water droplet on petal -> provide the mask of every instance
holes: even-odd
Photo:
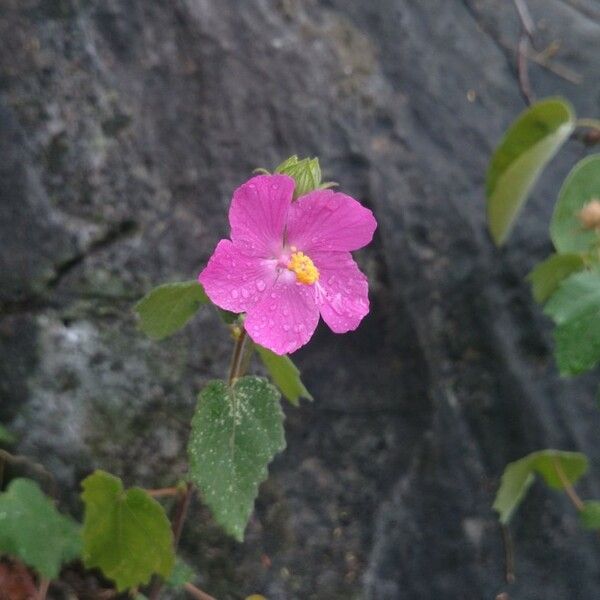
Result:
[[[231,293],[232,298],[236,299],[238,296],[239,295],[237,290],[232,290]]]
[[[266,286],[265,282],[261,279],[260,279],[256,281],[256,286],[259,291],[260,292],[264,291],[266,287]]]

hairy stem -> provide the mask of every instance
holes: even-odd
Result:
[[[241,376],[243,363],[245,340],[246,342],[246,331],[242,328],[237,337],[231,361],[228,379],[230,385],[238,378]]]

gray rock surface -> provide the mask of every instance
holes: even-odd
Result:
[[[584,450],[593,467],[580,492],[600,496],[597,437],[600,424],[593,376],[565,382],[556,375],[548,326],[523,279],[533,264],[550,252],[547,227],[558,185],[571,166],[590,150],[572,140],[543,179],[504,250],[493,249],[484,226],[483,183],[487,159],[503,131],[523,106],[514,70],[514,50],[520,29],[512,3],[489,0],[171,0],[0,0],[0,419],[20,433],[19,451],[35,457],[56,475],[63,505],[78,513],[77,482],[93,468],[106,468],[136,486],[168,485],[185,471],[184,447],[197,390],[225,370],[231,345],[214,315],[205,311],[182,333],[158,345],[137,334],[130,305],[154,284],[194,277],[227,230],[226,211],[232,190],[257,166],[272,166],[291,153],[320,156],[326,175],[374,210],[380,223],[374,244],[357,256],[371,280],[372,312],[358,332],[338,338],[321,327],[313,344],[296,354],[316,403],[287,411],[288,450],[273,463],[243,545],[227,539],[197,502],[184,537],[184,554],[203,576],[203,587],[222,600],[259,592],[271,599],[492,599],[503,590],[519,600],[592,600],[600,595],[600,553],[596,538],[578,528],[575,513],[563,497],[536,486],[513,523],[517,584],[504,584],[504,549],[491,504],[504,464],[542,446]],[[551,64],[566,69],[571,82],[542,66],[530,65],[532,84],[539,96],[565,94],[584,117],[600,114],[600,4],[595,0],[529,0],[539,49],[559,43]]]

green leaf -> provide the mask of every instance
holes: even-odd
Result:
[[[489,166],[486,179],[486,188],[488,223],[492,237],[497,245],[501,245],[509,234],[513,224],[541,172],[571,134],[575,126],[575,115],[570,104],[559,98],[550,98],[536,103],[523,112],[510,127],[494,153]]]
[[[302,397],[312,401],[312,396],[301,381],[299,370],[287,355],[280,356],[265,348],[255,343],[256,348],[261,359],[268,371],[273,381],[288,401],[295,406],[299,406],[299,399]]]
[[[561,283],[559,288],[545,305],[544,312],[555,320],[557,326],[554,333],[556,345],[555,355],[560,372],[564,375],[574,375],[593,368],[600,360],[600,273],[596,271],[586,271],[571,275]]]
[[[15,479],[10,484],[6,492],[0,494],[0,554],[4,553],[18,558],[48,579],[53,579],[57,577],[63,564],[69,562],[81,554],[81,537],[79,525],[72,519],[59,513],[51,500],[44,494],[36,483],[27,479]]]
[[[577,216],[580,210],[593,199],[600,199],[600,154],[595,154],[580,161],[572,170],[566,179],[560,191],[558,200],[553,213],[550,230],[552,240],[558,252],[563,253],[588,251],[593,244],[598,242],[598,234],[593,230],[584,230]]]
[[[11,433],[6,427],[1,424],[0,425],[0,443],[7,444],[13,444],[16,440],[14,434]]]
[[[238,379],[231,387],[221,380],[211,381],[200,394],[197,409],[192,422],[192,431],[188,448],[191,480],[197,485],[216,520],[225,530],[239,541],[243,540],[244,530],[253,508],[259,485],[268,476],[267,467],[275,454],[285,448],[283,416],[279,402],[280,394],[266,379],[249,376]]]
[[[551,450],[544,450],[535,452],[507,465],[503,474],[500,487],[498,491],[492,508],[499,513],[499,519],[502,524],[508,524],[516,509],[521,503],[534,480],[534,474],[540,475],[548,486],[554,489],[563,489],[564,486],[557,472],[557,464],[570,484],[574,484],[587,470],[588,464],[586,456],[580,453]]]
[[[174,333],[183,327],[196,313],[201,306],[209,301],[202,287],[196,280],[162,285],[154,289],[138,302],[135,309],[140,318],[139,326],[142,331],[154,339],[162,339]]]
[[[299,159],[295,154],[282,163],[275,169],[275,173],[285,174],[293,178],[295,182],[294,199],[304,195],[307,193],[320,188],[322,176],[318,158],[308,159],[310,158]]]
[[[177,558],[171,574],[165,582],[165,586],[175,589],[182,587],[187,583],[193,581],[197,576],[193,568],[182,559],[178,557]]]
[[[171,526],[162,506],[142,489],[134,488],[125,491],[120,479],[102,471],[96,471],[82,482],[83,491],[82,498],[85,504],[85,514],[83,532],[85,565],[89,568],[99,568],[107,577],[115,582],[119,592],[148,582],[154,573],[167,578],[172,571],[175,559]]]
[[[580,521],[583,526],[588,529],[600,529],[600,501],[586,501],[583,508],[579,514]]]
[[[536,266],[529,274],[527,278],[532,283],[532,290],[534,298],[538,303],[543,303],[556,291],[562,280],[574,272],[582,270],[585,265],[584,261],[581,255],[577,254],[554,254]]]

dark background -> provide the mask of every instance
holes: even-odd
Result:
[[[273,463],[242,546],[226,538],[198,502],[194,505],[184,537],[185,556],[202,574],[201,586],[221,600],[259,592],[271,599],[492,599],[503,590],[516,600],[592,600],[600,596],[599,539],[578,527],[575,512],[563,496],[536,485],[513,522],[517,584],[504,584],[504,547],[491,505],[505,463],[542,447],[585,450],[592,460],[591,474],[578,488],[583,497],[600,496],[596,378],[559,379],[552,357],[551,327],[531,298],[524,276],[551,251],[547,229],[559,184],[573,164],[591,150],[571,140],[543,177],[505,249],[494,249],[485,230],[483,184],[489,154],[512,119],[524,108],[514,65],[520,23],[509,0],[0,0],[0,419],[20,434],[18,450],[36,458],[57,476],[63,508],[80,511],[76,493],[79,480],[98,466],[124,477],[128,485],[171,485],[185,470],[185,444],[196,393],[207,380],[224,374],[231,344],[214,314],[205,310],[181,335],[153,344],[136,331],[131,304],[155,284],[195,277],[228,227],[226,215],[232,191],[258,166],[270,168],[292,153],[319,156],[325,175],[374,210],[380,225],[374,243],[356,257],[371,280],[372,311],[357,333],[336,337],[322,325],[312,343],[295,356],[316,401],[287,411],[288,450]],[[600,2],[593,0],[530,0],[539,51],[555,43],[552,65],[569,78],[531,63],[532,85],[539,97],[560,94],[571,99],[581,117],[600,115]]]

